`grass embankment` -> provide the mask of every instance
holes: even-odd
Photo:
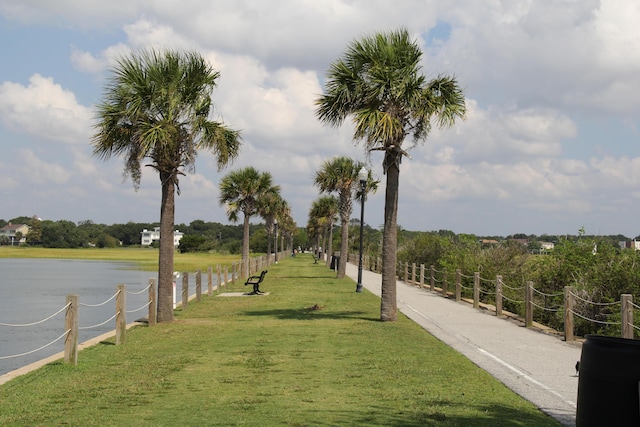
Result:
[[[175,323],[151,327],[141,326],[128,331],[125,345],[115,346],[112,339],[80,352],[78,366],[67,366],[58,361],[0,386],[0,426],[90,426],[276,426],[556,426],[560,425],[402,315],[393,323],[379,321],[379,299],[368,292],[356,294],[352,279],[339,280],[323,264],[314,264],[310,255],[300,255],[271,266],[261,289],[272,293],[267,296],[241,297],[206,297],[199,303],[192,302],[186,311],[177,310]],[[240,283],[222,292],[247,290]]]
[[[22,247],[0,246],[0,258],[38,258],[61,259],[74,259],[131,262],[138,268],[144,271],[157,271],[158,261],[158,249],[150,248],[89,248],[67,249],[31,247]],[[215,267],[216,265],[229,266],[234,262],[240,261],[240,255],[200,253],[182,253],[176,252],[174,256],[174,270],[193,272],[198,269],[205,271],[210,266]]]

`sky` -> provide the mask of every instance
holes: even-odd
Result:
[[[427,139],[414,146],[401,164],[398,224],[409,231],[447,230],[478,235],[547,234],[577,234],[582,226],[588,235],[622,234],[631,238],[640,235],[637,211],[640,204],[640,25],[640,3],[635,0],[451,0],[179,0],[55,0],[0,0],[0,219],[34,215],[49,220],[91,221],[102,224],[159,222],[161,193],[158,175],[146,167],[139,191],[123,176],[124,164],[122,157],[104,161],[92,156],[91,138],[95,131],[95,106],[100,102],[109,72],[120,57],[147,48],[196,50],[220,72],[211,118],[241,131],[243,142],[238,160],[220,172],[211,153],[199,153],[195,172],[180,179],[181,195],[176,198],[176,224],[196,221],[228,223],[224,208],[218,202],[220,179],[230,171],[249,166],[271,173],[299,226],[306,226],[310,206],[320,195],[312,180],[323,161],[337,155],[367,162],[381,187],[365,204],[365,223],[377,228],[383,224],[384,182],[381,152],[366,153],[363,143],[354,144],[351,121],[338,128],[325,126],[316,119],[314,101],[322,94],[326,71],[352,41],[378,33],[405,27],[423,50],[422,72],[428,78],[443,74],[454,75],[466,96],[467,118],[446,129],[433,128]],[[360,207],[355,203],[353,217],[359,217]]]

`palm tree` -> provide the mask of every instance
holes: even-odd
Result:
[[[337,198],[333,196],[322,196],[313,202],[309,215],[311,222],[317,225],[317,227],[321,229],[321,234],[327,238],[327,259],[326,263],[328,268],[330,265],[330,255],[333,249],[332,245],[333,237],[333,226],[339,211],[339,202]]]
[[[157,321],[168,322],[173,321],[172,286],[174,251],[173,239],[175,215],[175,191],[180,195],[179,176],[194,171],[197,153],[201,150],[211,151],[216,157],[219,171],[237,157],[241,141],[239,132],[226,127],[221,123],[208,119],[212,107],[211,95],[219,75],[199,54],[192,52],[165,51],[161,52],[151,50],[121,58],[111,72],[111,77],[106,85],[103,100],[97,107],[97,132],[92,138],[93,154],[104,160],[114,156],[123,156],[125,161],[124,172],[132,178],[135,189],[139,188],[142,163],[148,158],[148,165],[158,173],[162,190],[160,213],[160,248],[159,253]]]
[[[293,252],[293,246],[294,238],[298,230],[296,222],[294,221],[289,212],[278,219],[280,225],[279,226],[283,238],[287,243],[287,252]]]
[[[279,216],[283,216],[287,212],[289,212],[289,207],[287,202],[281,197],[279,193],[268,193],[259,199],[258,213],[265,221],[265,226],[267,233],[267,263],[270,259],[272,239],[274,234],[274,230]]]
[[[267,172],[260,172],[251,166],[231,172],[222,178],[220,185],[219,203],[226,206],[226,212],[230,221],[237,222],[239,213],[244,215],[243,230],[242,261],[243,263],[242,273],[243,277],[248,277],[249,273],[249,225],[250,217],[257,214],[260,203],[260,199],[264,197],[270,197],[275,194],[279,195],[280,187],[272,185],[272,175]]]
[[[431,128],[432,120],[440,127],[451,127],[457,118],[464,118],[466,111],[464,96],[454,76],[440,75],[430,80],[421,74],[420,60],[423,54],[415,41],[411,40],[406,28],[386,33],[379,33],[351,43],[343,56],[331,64],[327,74],[325,92],[316,102],[316,114],[320,121],[331,126],[341,126],[347,117],[352,117],[354,124],[354,141],[364,141],[366,151],[379,150],[384,152],[383,170],[387,177],[386,186],[382,256],[383,260],[382,279],[381,321],[397,321],[396,283],[395,278],[397,239],[397,214],[400,164],[403,156],[408,156],[403,144],[407,136],[412,135],[413,145],[426,139]]]
[[[357,192],[359,185],[358,174],[360,170],[364,165],[362,162],[357,162],[350,158],[342,156],[331,159],[324,162],[316,173],[314,179],[314,184],[319,188],[321,192],[337,192],[339,199],[339,212],[342,228],[341,233],[340,258],[338,266],[337,278],[344,278],[346,271],[346,264],[348,249],[348,227],[353,205],[353,199]]]

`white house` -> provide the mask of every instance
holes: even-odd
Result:
[[[540,243],[539,241],[542,250],[548,251],[553,250],[555,246],[553,242],[551,242],[541,241]]]
[[[159,241],[160,237],[160,231],[159,227],[155,227],[152,232],[144,228],[141,234],[141,246],[149,246],[154,242]],[[174,247],[177,247],[184,233],[174,230]]]

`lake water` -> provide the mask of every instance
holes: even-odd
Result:
[[[148,301],[148,291],[133,295],[147,288],[149,279],[157,277],[157,273],[137,271],[131,263],[75,260],[20,259],[0,259],[0,324],[27,324],[42,321],[65,307],[67,295],[76,294],[79,298],[79,343],[115,329],[115,318],[101,326],[96,326],[115,315],[115,298],[100,307],[82,306],[101,304],[115,295],[117,284],[126,284],[127,323],[147,316],[148,310],[145,305]],[[65,316],[63,311],[44,323],[27,327],[9,327],[0,325],[0,375],[65,350],[63,339],[35,353],[19,357],[5,358],[35,350],[53,341],[65,332]]]

